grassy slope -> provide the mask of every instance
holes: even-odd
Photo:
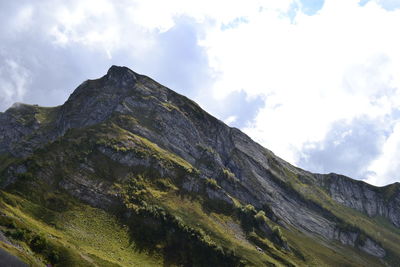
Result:
[[[278,259],[282,258],[286,258],[289,263],[293,255],[283,253],[274,247],[274,245],[270,241],[271,251],[264,253],[257,251],[255,245],[246,240],[246,235],[240,226],[240,222],[236,219],[226,215],[207,210],[197,201],[194,200],[187,197],[181,197],[173,193],[169,193],[162,196],[157,201],[171,213],[181,218],[189,225],[202,230],[221,246],[230,248],[236,252],[241,257],[247,260],[247,264],[254,266],[262,266],[268,263],[280,266],[283,262]],[[297,259],[293,259],[292,263],[295,263]]]
[[[313,236],[308,236],[293,229],[284,229],[284,234],[292,246],[302,252],[306,262],[307,262],[307,266],[313,266],[317,267],[322,266],[381,266],[382,264],[378,259],[367,254],[363,253],[352,247],[343,245],[335,241],[329,241],[329,245],[327,245],[327,240],[320,239]]]
[[[131,240],[128,227],[121,224],[117,218],[104,211],[86,205],[73,200],[74,205],[70,206],[68,210],[63,212],[52,211],[16,195],[3,192],[3,196],[0,200],[0,204],[5,217],[16,223],[17,228],[8,228],[9,220],[0,222],[0,230],[14,232],[18,229],[29,229],[33,233],[42,235],[57,246],[68,247],[68,255],[64,261],[59,263],[63,266],[69,265],[82,266],[97,264],[101,266],[161,266],[163,261],[161,255],[153,254],[149,255],[146,251],[140,251]],[[216,242],[224,247],[230,247],[238,255],[247,260],[247,264],[254,266],[262,266],[268,263],[278,266],[282,265],[281,259],[290,262],[292,257],[294,263],[298,260],[289,253],[284,253],[275,248],[272,242],[270,244],[271,248],[270,255],[257,251],[254,245],[247,240],[239,222],[231,217],[222,214],[206,211],[198,201],[183,197],[173,192],[161,194],[155,189],[151,189],[152,193],[161,195],[157,201],[170,212],[181,218],[186,224],[202,230]],[[35,254],[24,241],[14,240],[15,244],[23,247],[22,251],[12,247],[11,253],[18,256],[23,260],[31,264],[35,258],[47,262],[40,254]],[[2,246],[7,245],[1,242]]]
[[[37,191],[49,192],[39,197],[28,193],[24,199],[19,193],[21,188],[15,187],[13,193],[3,193],[0,202],[2,212],[17,223],[17,228],[28,229],[34,234],[42,234],[51,243],[53,248],[61,253],[60,265],[86,266],[90,265],[107,266],[121,265],[126,266],[161,266],[163,261],[161,250],[153,250],[151,255],[145,250],[139,250],[132,238],[130,229],[118,218],[104,211],[90,207],[36,179]],[[367,264],[380,265],[377,260],[351,248],[347,248],[331,242],[329,248],[325,242],[299,233],[295,230],[283,230],[294,252],[285,252],[268,239],[264,239],[265,246],[264,253],[258,251],[255,245],[246,238],[246,234],[240,226],[240,221],[236,216],[208,209],[203,196],[182,195],[172,182],[174,177],[167,181],[169,185],[161,189],[158,185],[160,178],[148,177],[140,183],[146,189],[142,192],[147,202],[162,208],[172,215],[181,219],[190,229],[201,230],[214,242],[220,246],[231,249],[248,264],[254,266],[273,265],[304,265],[319,266],[323,265],[342,266],[362,266]],[[162,162],[165,167],[179,168],[188,173],[196,174],[196,170],[188,163],[176,155],[162,149],[146,139],[131,133],[111,123],[85,129],[71,131],[61,140],[38,153],[28,161],[32,166],[33,178],[38,169],[52,169],[52,166],[60,166],[59,171],[70,174],[75,172],[78,165],[88,159],[101,160],[103,166],[97,165],[98,172],[89,179],[104,179],[111,174],[116,176],[108,182],[133,170],[120,171],[123,167],[100,155],[93,148],[100,145],[108,147],[122,153],[133,152],[142,157],[149,157]],[[339,205],[324,197],[323,205],[337,214],[351,222],[362,223],[362,228],[373,232],[371,236],[378,235],[383,238],[384,244],[394,250],[398,246],[395,242],[398,233],[388,226],[386,220],[378,220],[376,225],[370,218]],[[49,261],[42,254],[33,252],[28,242],[13,240],[23,249],[19,250],[10,247],[9,251],[28,262],[33,262],[35,258],[44,261]],[[291,185],[303,193],[309,190],[315,195],[315,188],[307,189],[305,185],[297,182]],[[49,209],[49,201],[61,202],[62,209]],[[8,228],[3,224],[0,229],[4,231],[17,231]],[[5,157],[3,167],[12,162]],[[68,158],[67,162],[59,162],[60,158]],[[118,184],[116,188],[123,188],[125,184]],[[5,243],[1,243],[2,247],[6,247]]]
[[[93,144],[107,146],[118,151],[133,151],[143,156],[150,156],[159,161],[163,161],[166,166],[177,166],[190,173],[196,172],[187,162],[173,154],[162,149],[145,139],[126,132],[114,125],[110,125],[104,129],[100,126],[85,132],[79,131],[69,133],[70,140],[53,143],[48,151],[44,150],[27,160],[29,166],[33,169],[30,174],[22,177],[27,181],[21,180],[12,190],[13,194],[5,193],[1,203],[5,214],[14,220],[20,222],[19,228],[28,229],[36,234],[42,234],[57,246],[67,247],[69,251],[69,257],[63,262],[78,264],[79,260],[86,264],[102,260],[109,263],[118,263],[124,266],[144,266],[161,265],[162,260],[158,254],[148,256],[145,252],[139,253],[132,242],[127,227],[119,223],[118,219],[103,211],[89,207],[72,198],[57,192],[47,183],[35,178],[36,171],[60,165],[55,161],[59,156],[64,157],[73,154],[76,158],[71,157],[68,163],[63,169],[74,168],[84,156],[94,157],[88,146]],[[156,188],[155,183],[151,182],[145,184],[149,196],[149,200],[182,219],[186,225],[195,229],[203,229],[216,243],[233,249],[241,258],[248,259],[248,263],[257,266],[263,265],[268,262],[279,266],[279,258],[286,257],[271,244],[274,257],[259,252],[254,245],[250,244],[245,238],[237,221],[230,217],[219,214],[210,215],[202,209],[201,201],[184,198],[177,192],[176,186],[171,185],[172,190],[163,191]],[[48,202],[61,203],[69,208],[60,210],[45,208],[59,205]],[[33,253],[29,247],[29,242],[15,241],[24,247],[29,253]],[[237,231],[244,237],[238,240],[234,237]],[[233,231],[224,226],[228,224],[236,227]],[[21,192],[26,198],[17,196]],[[31,178],[35,179],[33,188]],[[4,231],[11,231],[3,226]],[[100,177],[91,177],[92,180]],[[44,191],[48,193],[39,194]]]
[[[147,253],[137,251],[130,240],[129,232],[127,228],[120,224],[117,218],[103,211],[75,201],[73,205],[67,211],[61,212],[52,211],[41,206],[33,203],[19,196],[7,193],[3,193],[0,204],[2,208],[2,212],[17,225],[16,229],[29,229],[32,233],[41,234],[53,244],[56,250],[58,246],[65,248],[67,252],[60,250],[60,253],[65,255],[65,259],[60,261],[60,265],[85,266],[95,265],[104,266],[159,266],[162,260],[156,255],[148,255]],[[15,254],[18,256],[26,254],[25,261],[33,256],[47,262],[39,252],[35,254],[26,242],[13,239],[15,243],[24,249]],[[17,230],[8,227],[3,224],[0,228],[5,232],[14,232]]]

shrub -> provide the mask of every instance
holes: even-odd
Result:
[[[231,183],[235,183],[237,179],[234,173],[233,173],[229,170],[224,168],[223,170],[223,174],[224,178],[228,180]]]
[[[206,184],[207,186],[212,188],[216,190],[217,188],[218,190],[219,186],[216,180],[211,178],[206,178]]]
[[[264,224],[262,223],[267,223],[267,218],[264,211],[259,211],[254,217],[258,223]]]
[[[18,178],[22,180],[32,180],[34,178],[33,174],[29,172],[24,172],[26,173],[21,173],[17,174]]]
[[[256,210],[254,206],[250,204],[249,204],[245,206],[244,206],[243,210],[246,214],[250,215],[252,214],[256,214]]]
[[[49,252],[48,255],[48,260],[53,264],[58,263],[60,261],[60,257],[58,252],[53,250]]]
[[[169,180],[165,179],[157,179],[155,182],[156,186],[160,189],[164,191],[168,191],[175,188],[174,187],[174,186]]]
[[[16,229],[13,233],[12,231],[10,235],[13,239],[18,240],[22,240],[20,241],[28,240],[29,238],[29,234],[26,230],[22,229]]]
[[[272,237],[272,241],[276,244],[282,248],[286,249],[287,250],[289,249],[286,238],[283,235],[281,230],[279,226],[274,226],[276,227],[273,227]]]
[[[15,229],[16,227],[16,225],[12,218],[11,218],[8,216],[0,215],[0,225],[2,225],[10,229]]]
[[[253,230],[256,225],[256,220],[254,215],[256,214],[256,209],[251,204],[247,204],[249,205],[243,206],[239,209],[239,218],[241,222],[241,225],[244,231],[247,232],[253,231]]]
[[[279,238],[279,239],[283,239],[282,231],[281,230],[279,226],[274,226],[273,229],[273,235]]]
[[[48,242],[43,236],[39,235],[35,235],[32,239],[29,245],[34,252],[38,253],[42,252],[49,247]]]
[[[12,229],[16,229],[17,227],[15,222],[13,220],[12,222],[5,226],[8,228]]]
[[[357,238],[356,241],[356,243],[357,245],[362,247],[363,246],[364,246],[367,239],[367,237],[364,233],[360,233]]]
[[[267,241],[264,239],[260,237],[253,231],[254,232],[250,232],[247,237],[248,237],[249,240],[259,247],[264,250],[269,250],[271,249]]]

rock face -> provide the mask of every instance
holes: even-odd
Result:
[[[35,148],[42,146],[47,142],[46,137],[47,132],[42,132],[42,123],[38,118],[42,109],[36,106],[22,104],[16,103],[4,113],[0,113],[0,154],[8,153],[21,156],[25,156],[31,154]]]
[[[345,212],[341,210],[342,206],[354,209],[363,213],[370,217],[382,216],[388,220],[396,227],[400,227],[400,192],[398,184],[383,188],[379,188],[335,174],[324,175],[314,174],[294,167],[253,141],[238,129],[231,128],[202,110],[197,104],[150,79],[124,67],[113,66],[103,78],[86,81],[77,88],[64,105],[54,108],[44,108],[21,104],[15,105],[0,115],[0,154],[9,154],[15,157],[27,157],[35,151],[62,137],[71,129],[82,129],[110,120],[134,136],[142,137],[157,145],[160,151],[168,151],[180,157],[197,170],[197,175],[185,175],[182,187],[188,191],[197,192],[201,189],[200,183],[209,178],[215,179],[219,189],[207,189],[206,193],[209,198],[233,205],[233,198],[266,211],[269,218],[288,229],[296,229],[308,235],[321,237],[326,240],[336,240],[342,244],[354,247],[376,257],[382,258],[386,256],[387,250],[378,240],[353,222],[348,223]],[[62,181],[60,186],[75,196],[95,206],[111,206],[114,200],[107,185],[90,182],[79,175],[89,175],[94,166],[82,165],[78,173]],[[128,151],[116,151],[105,146],[99,148],[99,152],[116,162],[125,166],[145,166],[155,168],[162,176],[177,175],[161,164]],[[14,182],[18,177],[15,165],[2,180],[3,187]],[[135,145],[126,141],[124,147],[135,149]]]
[[[23,262],[16,257],[12,255],[7,253],[7,251],[6,251],[1,248],[0,249],[0,264],[3,266],[7,266],[24,267],[28,267],[28,265]]]
[[[344,176],[332,174],[320,177],[324,185],[333,199],[339,203],[348,207],[355,209],[364,213],[371,217],[380,216],[384,217],[391,221],[396,227],[400,227],[400,184],[397,183],[383,187],[378,189],[368,184],[348,178]]]

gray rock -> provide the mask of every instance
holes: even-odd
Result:
[[[321,176],[321,180],[324,187],[326,187],[332,198],[339,203],[345,206],[355,209],[364,213],[371,217],[380,216],[384,217],[391,221],[396,227],[400,227],[400,184],[396,183],[385,187],[379,188],[370,185],[359,181],[353,180],[347,177],[335,174],[330,174]]]

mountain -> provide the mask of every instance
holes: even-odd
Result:
[[[400,185],[397,183],[383,187],[377,187],[337,174],[314,174],[291,165],[254,141],[238,129],[229,127],[200,108],[196,103],[149,78],[124,67],[112,66],[104,77],[83,82],[62,106],[44,107],[17,103],[0,115],[0,261],[16,257],[32,266],[42,266],[49,263],[56,266],[400,266]]]

